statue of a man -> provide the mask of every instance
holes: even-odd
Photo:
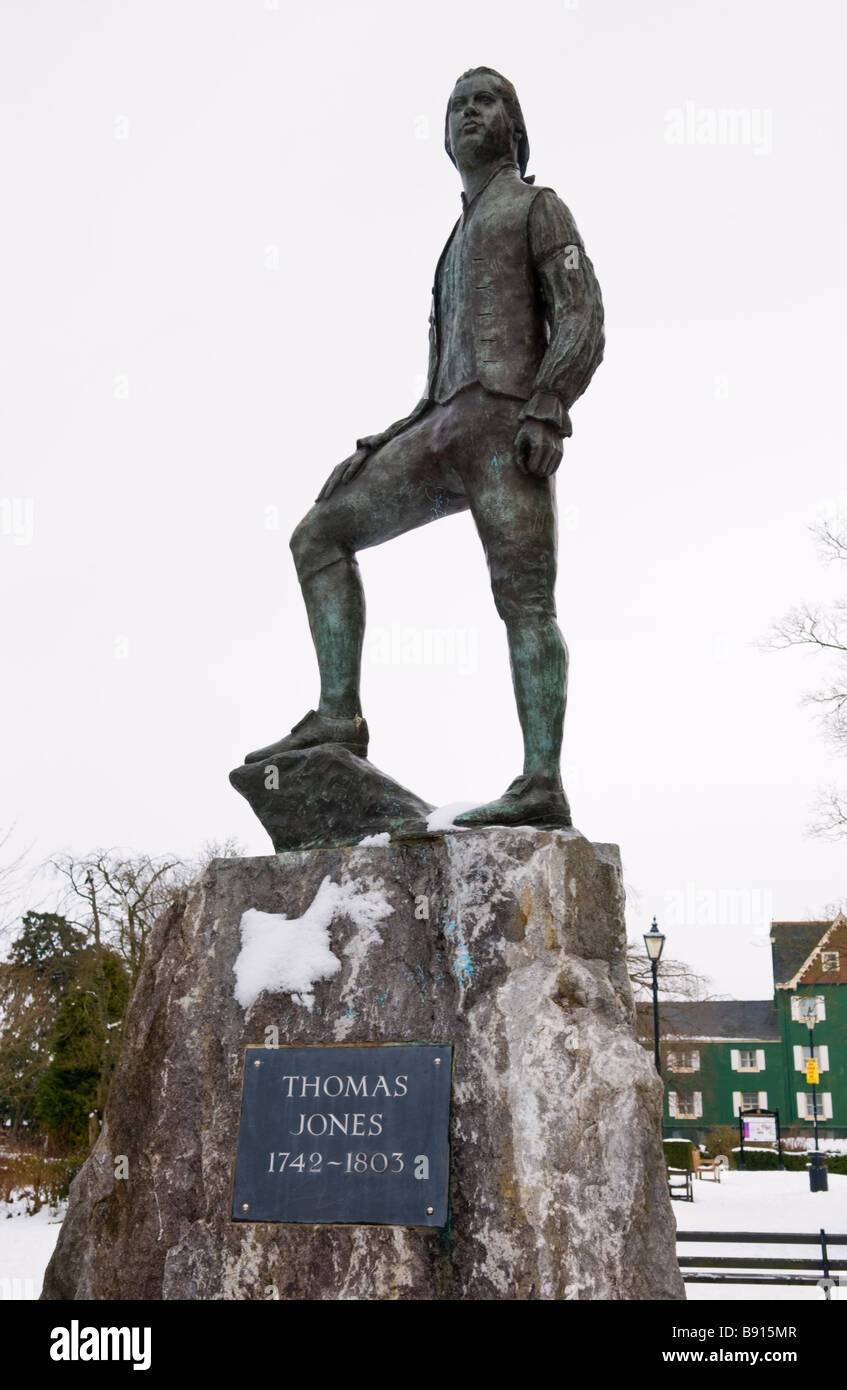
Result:
[[[562,458],[562,437],[572,434],[568,409],[586,387],[603,354],[603,312],[599,288],[570,213],[554,192],[524,177],[530,150],[521,110],[512,83],[484,66],[461,75],[446,108],[445,145],[463,183],[462,213],[437,263],[430,324],[430,356],[426,393],[410,415],[376,435],[358,440],[356,452],[336,467],[290,540],[322,677],[320,703],[283,740],[247,755],[252,763],[278,753],[333,743],[366,758],[369,732],[360,707],[359,685],[365,607],[356,553],[439,518],[470,509],[486,555],[496,608],[506,624],[513,682],[524,745],[524,770],[499,799],[456,817],[457,825],[569,826],[572,821],[559,770],[566,697],[567,652],[555,615],[556,525],[554,474]]]

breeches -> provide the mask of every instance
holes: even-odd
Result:
[[[521,473],[516,467],[514,445],[522,402],[471,386],[444,405],[433,404],[417,422],[371,454],[356,477],[313,506],[294,532],[290,543],[301,583],[323,568],[437,519],[470,509],[485,552],[497,611],[505,621],[555,616],[554,589],[556,574],[556,520],[554,479]]]

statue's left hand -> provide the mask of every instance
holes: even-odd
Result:
[[[514,441],[516,465],[520,472],[542,476],[551,476],[556,470],[561,462],[563,450],[561,437],[554,427],[544,422],[530,417],[522,422]]]
[[[346,459],[334,469],[318,494],[316,501],[320,501],[330,496],[340,484],[349,483],[359,472],[372,451],[369,447],[361,447],[356,450],[354,454]]]

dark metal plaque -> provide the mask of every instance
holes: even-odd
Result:
[[[452,1045],[399,1044],[366,1046],[248,1047],[246,1056],[233,1197],[233,1220],[254,1222],[340,1223],[442,1227],[447,1220]]]

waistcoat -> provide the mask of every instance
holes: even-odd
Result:
[[[443,404],[464,387],[477,382],[492,392],[527,399],[532,394],[533,382],[548,342],[548,329],[532,263],[528,239],[528,216],[533,200],[541,190],[522,181],[516,170],[506,169],[497,174],[465,211],[439,259],[434,290],[435,320],[438,363],[432,397]]]

